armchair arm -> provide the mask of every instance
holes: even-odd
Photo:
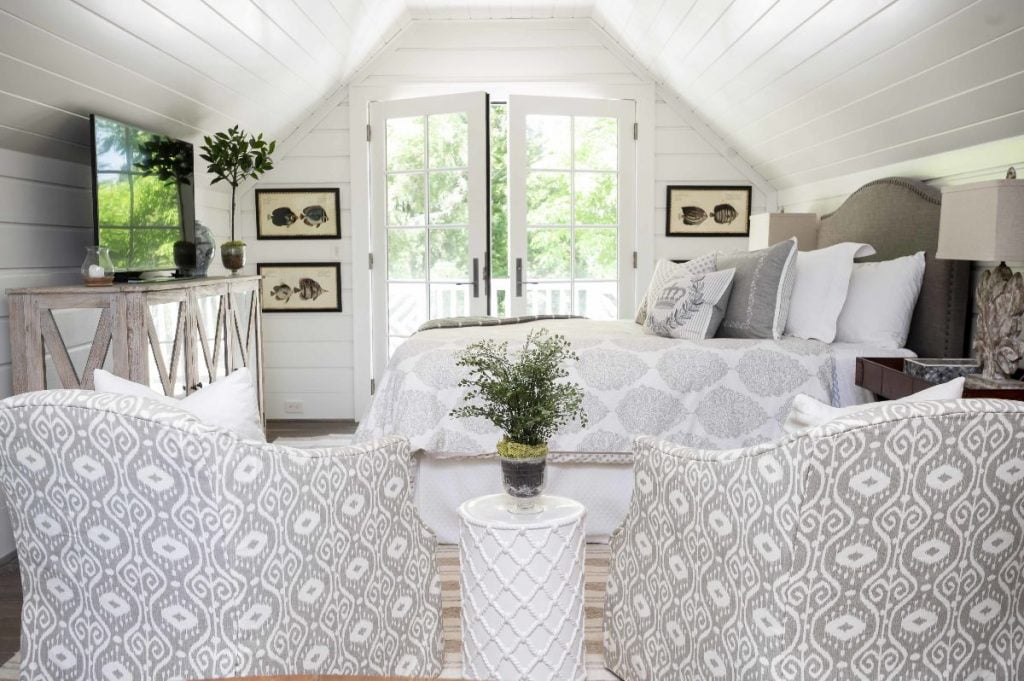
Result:
[[[708,451],[685,448],[643,437],[634,444],[635,481],[631,504],[624,521],[611,537],[612,554],[605,611],[605,658],[607,667],[625,679],[686,678],[767,678],[767,662],[783,648],[787,624],[780,596],[792,562],[792,537],[797,520],[800,486],[800,447],[771,444],[729,451]]]
[[[230,598],[225,620],[229,639],[238,644],[239,672],[247,674],[321,673],[328,674],[437,675],[442,665],[440,584],[435,559],[435,539],[416,514],[411,493],[411,459],[407,440],[392,438],[345,448],[301,450],[271,445],[241,444],[223,466],[223,517],[227,566],[243,587]]]

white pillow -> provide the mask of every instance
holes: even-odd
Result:
[[[869,344],[875,347],[897,349],[905,346],[913,314],[921,287],[925,268],[925,252],[919,252],[913,255],[882,262],[854,263],[847,299],[837,322],[836,341]]]
[[[808,395],[798,394],[794,399],[789,413],[783,425],[784,432],[791,434],[826,423],[840,417],[868,410],[890,402],[875,402],[839,408],[830,406]],[[956,399],[961,399],[965,382],[965,377],[959,377],[947,382],[936,385],[892,402],[904,403]]]
[[[95,390],[99,392],[130,395],[153,400],[181,409],[195,416],[204,423],[226,429],[233,432],[243,439],[265,443],[266,438],[262,428],[256,389],[250,371],[246,368],[241,368],[184,398],[178,399],[160,394],[146,386],[114,375],[98,368],[94,373]]]
[[[867,244],[845,242],[825,248],[800,253],[796,260],[796,272],[786,325],[786,335],[809,339],[815,339],[830,343],[835,340],[838,319],[846,300],[855,258],[875,254],[874,248]]]
[[[647,290],[639,305],[635,319],[636,324],[644,325],[646,321],[648,308],[660,294],[662,288],[670,281],[683,276],[704,274],[716,271],[717,255],[714,251],[690,260],[685,263],[675,263],[666,259],[658,259]]]

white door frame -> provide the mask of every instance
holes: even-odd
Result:
[[[372,309],[369,257],[371,253],[371,203],[369,199],[369,144],[366,138],[370,102],[424,96],[459,93],[476,90],[490,92],[492,101],[507,101],[509,93],[530,95],[630,99],[636,101],[639,136],[636,149],[637,183],[636,249],[639,257],[636,271],[637,290],[642,291],[653,270],[655,185],[654,156],[656,90],[654,83],[626,84],[586,82],[560,83],[528,82],[488,82],[406,83],[382,85],[352,85],[348,91],[349,114],[353,301],[352,308],[354,366],[353,371],[353,409],[356,420],[362,418],[371,401],[370,382],[382,376],[373,369],[370,327],[372,320]]]
[[[370,242],[375,261],[371,274],[372,310],[372,362],[375,376],[380,376],[388,361],[387,238],[387,201],[384,188],[387,180],[385,149],[385,123],[387,119],[460,112],[466,112],[468,123],[468,143],[467,156],[469,183],[468,189],[469,257],[470,266],[476,265],[475,282],[476,295],[470,295],[469,315],[486,315],[488,297],[486,284],[483,280],[486,273],[489,208],[487,199],[489,182],[486,171],[488,158],[487,94],[482,92],[463,93],[373,102],[369,103],[370,125],[370,177],[369,194],[372,214]],[[473,275],[467,273],[467,284]],[[426,195],[429,204],[429,190]]]
[[[635,270],[633,262],[637,233],[636,188],[636,147],[633,132],[636,121],[636,102],[629,99],[601,99],[512,95],[509,99],[509,223],[508,245],[509,259],[508,270],[512,281],[510,302],[513,315],[527,314],[525,282],[521,288],[516,280],[528,268],[526,238],[526,201],[525,190],[527,170],[525,145],[518,143],[526,137],[526,116],[530,114],[609,117],[617,120],[618,161],[617,166],[618,235],[617,272],[618,285],[617,296],[618,318],[632,318],[635,313]],[[515,295],[522,288],[522,296]]]

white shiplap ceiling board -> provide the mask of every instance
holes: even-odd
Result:
[[[0,0],[0,146],[77,161],[88,160],[87,115],[95,111],[189,139],[237,123],[293,145],[338,99],[342,88],[375,53],[375,72],[386,81],[388,68],[406,74],[419,41],[434,52],[415,77],[429,82],[432,70],[457,75],[465,55],[455,46],[446,54],[436,49],[439,42],[467,43],[465,20],[531,20],[534,36],[521,44],[525,62],[542,65],[554,58],[585,74],[615,80],[622,77],[595,44],[570,45],[544,37],[561,20],[592,20],[688,113],[720,137],[720,146],[780,189],[898,163],[920,154],[930,155],[1024,133],[1024,0],[503,0]],[[401,26],[407,26],[401,50],[382,50]],[[487,66],[496,80],[517,69],[497,61]],[[494,32],[480,32],[479,41],[494,39]]]
[[[406,10],[400,0],[74,0],[0,0],[0,146],[81,162],[88,161],[88,113],[99,113],[195,141],[206,133],[236,124],[282,140],[327,101],[357,66],[367,58]]]
[[[1024,111],[1024,89],[1017,78],[1024,63],[1024,2],[1016,0],[684,0],[663,3],[653,24],[649,22],[651,3],[597,0],[593,17],[775,187],[782,188],[848,174],[1023,133],[1020,113]]]

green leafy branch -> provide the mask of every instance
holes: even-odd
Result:
[[[564,381],[568,374],[563,365],[566,360],[578,361],[578,357],[564,337],[557,334],[551,336],[543,329],[529,334],[522,348],[510,355],[507,342],[499,343],[492,340],[485,340],[469,345],[460,356],[456,365],[469,368],[469,375],[460,381],[459,386],[468,389],[464,396],[464,405],[452,410],[451,415],[458,418],[483,417],[501,430],[508,441],[528,445],[543,445],[563,426],[576,419],[586,427],[587,417],[582,407],[583,392],[578,384]]]
[[[214,176],[211,185],[223,181],[231,185],[231,240],[235,241],[236,190],[240,183],[247,178],[255,180],[274,167],[271,156],[276,148],[276,141],[265,141],[261,133],[255,136],[249,134],[236,125],[225,131],[216,133],[212,136],[204,136],[204,143],[200,148],[202,152],[199,157],[209,164],[206,170]]]

